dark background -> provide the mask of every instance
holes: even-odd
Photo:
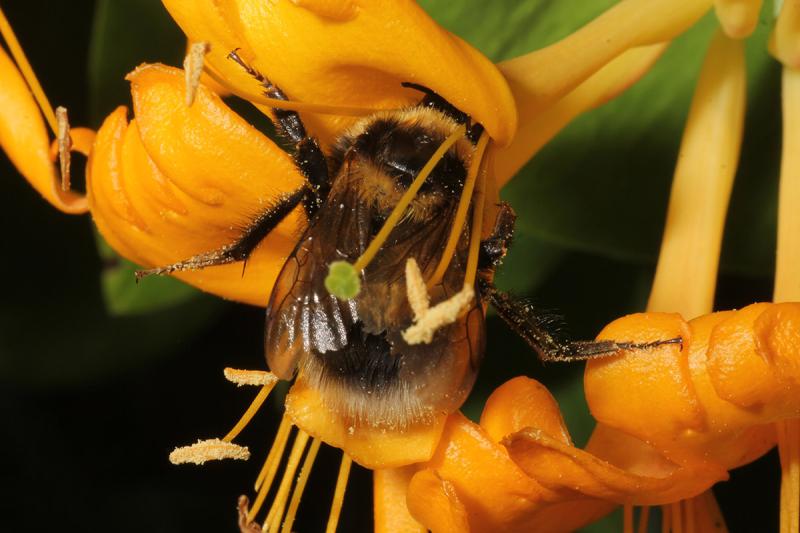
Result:
[[[168,282],[149,289],[132,287],[131,266],[105,251],[101,255],[90,218],[66,216],[49,207],[0,155],[4,261],[0,262],[0,447],[0,530],[22,531],[234,531],[236,496],[248,492],[278,423],[279,394],[238,439],[249,446],[255,457],[249,463],[227,462],[197,467],[173,467],[166,458],[175,445],[225,434],[248,404],[254,392],[234,387],[222,378],[222,367],[264,368],[261,343],[263,309],[223,302]],[[567,315],[574,335],[588,339],[614,317],[643,309],[652,275],[682,122],[701,52],[686,61],[687,82],[668,97],[677,111],[667,108],[640,127],[658,133],[634,143],[635,131],[615,135],[612,127],[596,131],[605,111],[593,114],[557,139],[505,194],[520,211],[521,229],[499,282]],[[43,0],[3,1],[3,5],[53,105],[68,105],[72,124],[98,127],[105,114],[130,99],[122,76],[141,61],[180,62],[184,40],[158,2],[142,0],[52,2]],[[741,175],[737,179],[728,231],[716,308],[732,308],[770,298],[774,223],[774,202],[775,184],[779,123],[777,67],[756,71]],[[490,317],[488,358],[465,412],[476,417],[488,392],[512,376],[524,373],[545,383],[557,395],[578,444],[584,443],[592,427],[581,391],[582,367],[544,366],[494,317]],[[777,530],[779,470],[775,451],[760,460],[733,473],[731,481],[714,488],[732,532]],[[322,531],[328,512],[340,454],[323,446],[295,526],[298,531]],[[371,530],[371,475],[356,466],[346,499],[339,531]],[[615,187],[641,182],[644,173],[650,181],[629,193],[612,195],[605,220],[581,193],[584,181],[620,178]],[[495,58],[513,55],[514,47],[499,38],[491,41],[468,25],[459,33]],[[463,24],[458,8],[445,12],[434,1],[422,2],[443,24],[456,30]],[[619,515],[593,527],[591,531],[619,531]],[[676,44],[675,63],[704,33]],[[542,13],[517,9],[514,20],[540,20]],[[583,224],[591,236],[582,242],[569,232]],[[149,298],[154,290],[171,296],[166,302]],[[625,106],[635,105],[642,95],[632,92]],[[652,90],[657,78],[642,83]],[[619,232],[627,225],[632,237]],[[498,10],[513,4],[497,3]]]

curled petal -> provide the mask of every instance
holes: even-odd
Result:
[[[712,309],[722,237],[729,199],[738,163],[743,132],[746,97],[746,73],[743,42],[731,39],[719,31],[711,42],[693,98],[682,141],[671,192],[670,201],[658,265],[648,306],[650,311],[677,311],[690,318],[704,314]]]
[[[320,395],[315,389],[309,387],[301,377],[296,380],[287,396],[285,404],[286,412],[294,424],[306,432],[332,446],[340,448],[356,462],[367,468],[376,469],[394,468],[428,460],[433,454],[444,428],[446,415],[437,415],[425,423],[421,423],[403,429],[371,426],[359,423],[331,410],[324,404]]]
[[[495,390],[488,398],[481,416],[480,425],[495,442],[499,442],[508,435],[529,427],[537,428],[567,445],[571,445],[571,440],[556,400],[544,385],[535,380],[521,376],[508,381]]]
[[[412,512],[417,516],[422,516],[427,529],[438,533],[451,533],[467,532],[471,530],[468,511],[460,497],[453,483],[441,478],[434,470],[423,470],[413,477],[409,486],[408,497]]]
[[[36,103],[19,71],[4,50],[0,48],[0,126],[0,145],[16,168],[41,195],[55,207],[66,213],[79,214],[88,211],[88,202],[84,196],[68,191],[61,191],[60,182],[50,156],[50,144],[47,130]]]
[[[691,379],[688,361],[688,351],[692,341],[689,326],[678,314],[658,313],[647,313],[628,316],[617,320],[605,327],[597,339],[614,339],[627,342],[642,343],[681,337],[683,350],[679,344],[663,345],[652,349],[623,352],[618,356],[592,360],[587,364],[584,385],[591,412],[597,420],[640,437],[668,439],[677,432],[690,429],[699,430],[705,427],[706,421],[697,399]]]
[[[640,79],[655,63],[666,48],[667,42],[627,50],[555,102],[543,109],[538,104],[535,98],[530,98],[526,81],[527,72],[517,70],[500,65],[501,70],[506,77],[517,102],[520,127],[510,146],[499,148],[493,144],[491,149],[497,153],[495,159],[495,176],[500,187],[508,182],[529,159],[575,117],[587,110],[601,105],[615,97]]]
[[[165,265],[230,244],[278,195],[300,187],[303,181],[288,155],[231,111],[209,90],[200,85],[194,105],[185,107],[182,71],[161,66],[140,67],[131,76],[137,119],[128,124],[122,107],[108,117],[98,133],[95,149],[90,159],[88,187],[94,219],[103,235],[122,255],[143,266]],[[306,221],[299,208],[287,217],[255,250],[244,269],[240,263],[191,272],[177,272],[176,276],[200,288],[227,298],[264,306],[274,279],[293,246],[298,232]]]
[[[769,48],[773,55],[787,67],[794,69],[800,69],[800,3],[792,0],[784,0],[771,38]]]
[[[661,504],[700,494],[715,482],[727,479],[727,472],[723,468],[700,464],[692,468],[674,465],[670,472],[662,477],[654,477],[636,474],[616,467],[592,454],[561,442],[536,429],[528,429],[508,436],[503,442],[513,460],[530,475],[552,490],[569,489],[600,498],[616,502],[643,505]],[[627,452],[633,453],[628,447]]]
[[[363,106],[377,108],[394,108],[421,100],[420,92],[400,87],[401,82],[413,82],[432,89],[485,126],[496,143],[505,144],[513,138],[517,122],[513,99],[502,75],[490,61],[462,40],[440,27],[412,0],[338,3],[322,1],[270,2],[239,0],[184,2],[180,0],[164,0],[166,7],[192,41],[211,41],[213,49],[208,61],[243,92],[257,95],[259,86],[252,80],[243,80],[241,74],[230,76],[233,66],[223,55],[235,48],[242,48],[242,56],[296,100],[316,103]],[[346,117],[306,117],[318,136],[326,143],[353,120]]]
[[[623,0],[580,29],[554,44],[543,49],[501,63],[500,67],[506,76],[512,76],[524,90],[530,101],[528,105],[533,112],[540,110],[566,94],[620,54],[631,48],[669,41],[682,33],[699,19],[711,6],[712,0],[690,0],[679,2],[672,0]]]
[[[749,36],[754,30],[758,22],[759,15],[762,5],[762,0],[715,0],[714,4],[717,16],[723,29],[728,36],[732,38],[739,39]]]

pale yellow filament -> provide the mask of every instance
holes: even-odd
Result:
[[[0,31],[21,73],[29,87],[49,125],[54,135],[58,135],[58,122],[55,114],[40,84],[15,35],[11,26],[0,7]]]
[[[625,504],[623,507],[623,533],[634,533],[633,524],[633,506],[629,504]]]
[[[331,510],[326,529],[326,533],[335,533],[337,528],[340,515],[343,503],[346,488],[349,478],[352,460],[347,454],[343,454],[341,462],[335,490]]]
[[[299,505],[312,468],[322,441],[318,438],[314,438],[309,448],[309,450],[304,460],[289,506],[286,517],[281,530],[282,533],[291,533],[294,522]]]
[[[266,485],[270,485],[274,476],[274,472],[270,475],[273,463],[279,462],[279,458],[282,457],[292,426],[290,419],[285,414],[282,419],[270,450],[263,466],[257,477],[255,484],[255,490],[259,491],[266,478],[270,478]],[[277,463],[273,469],[277,471]]]
[[[682,527],[683,523],[682,510],[682,501],[678,501],[670,504],[671,520],[672,533],[682,533],[683,529]]]
[[[797,237],[800,226],[800,158],[797,148],[800,137],[800,71],[785,67],[783,71],[783,145],[781,167],[778,220],[778,236],[774,301],[800,301],[800,277],[797,272],[800,261],[800,244]],[[777,422],[779,440],[778,444],[782,469],[780,511],[780,533],[797,533],[800,529],[800,419]]]
[[[470,203],[473,198],[473,191],[484,153],[489,141],[488,133],[484,132],[479,139],[474,151],[462,193],[453,222],[452,228],[437,268],[427,284],[429,288],[440,283],[452,259],[463,229]]]
[[[252,419],[268,396],[275,384],[275,381],[264,385],[259,392],[247,410],[242,416],[235,426],[225,435],[222,440],[230,442],[241,432]]]
[[[487,168],[491,167],[490,162],[486,161],[481,166],[480,174],[474,195],[471,230],[470,228],[470,236],[469,251],[465,273],[464,285],[472,287],[475,283],[483,222],[486,193]]]
[[[413,199],[427,178],[444,155],[457,141],[465,135],[466,130],[464,125],[459,125],[445,140],[438,148],[421,170],[407,190],[400,199],[376,236],[370,243],[365,252],[355,262],[354,267],[357,272],[363,270],[374,257],[389,235],[405,213],[406,209]]]
[[[694,96],[686,125],[672,187],[665,229],[657,268],[648,306],[649,311],[679,312],[688,319],[710,312],[712,308],[723,231],[730,193],[737,165],[742,136],[746,94],[745,89],[746,76],[742,41],[732,40],[719,31],[711,43]]]
[[[248,522],[251,522],[258,513],[271,487],[278,469],[290,435],[291,425],[284,435],[279,434],[273,442],[273,446],[269,454],[273,458],[268,457],[265,467],[269,464],[267,471],[261,484],[257,486],[258,493],[252,507],[248,513]],[[264,525],[268,525],[267,520]],[[273,457],[273,450],[275,454]]]
[[[342,116],[366,116],[387,110],[383,109],[370,108],[355,106],[347,106],[332,104],[324,104],[274,99],[255,93],[249,91],[245,91],[229,83],[226,79],[207,67],[204,72],[215,81],[233,94],[252,103],[274,108],[300,112]]]
[[[306,448],[309,438],[309,434],[299,429],[290,453],[289,458],[279,486],[278,491],[265,521],[263,531],[277,532],[284,514],[289,496],[289,492],[302,456]]]
[[[650,506],[642,506],[640,509],[640,513],[638,525],[638,533],[647,533],[648,529],[649,516]]]
[[[670,505],[661,505],[662,522],[661,526],[662,533],[669,533],[671,526],[671,512]]]

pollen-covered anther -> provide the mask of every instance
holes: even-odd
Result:
[[[192,463],[201,465],[208,461],[228,459],[243,460],[248,460],[250,456],[249,448],[219,439],[210,439],[208,440],[200,440],[192,445],[179,447],[172,451],[169,456],[170,463],[179,464]]]
[[[272,372],[235,369],[229,367],[224,369],[224,377],[229,381],[239,386],[257,386],[274,385],[278,379]]]
[[[70,133],[70,128],[67,110],[65,107],[58,106],[55,111],[57,123],[57,142],[60,166],[61,184],[62,191],[69,191],[71,182],[70,175],[72,140]]]
[[[448,299],[439,303],[433,307],[429,307],[429,300],[426,285],[416,262],[413,258],[409,258],[406,265],[406,277],[407,297],[415,316],[415,323],[403,332],[403,338],[408,344],[413,345],[431,342],[435,333],[441,328],[455,322],[462,313],[468,309],[474,297],[474,290],[471,285],[465,284],[463,289]]]
[[[198,42],[190,45],[183,64],[185,74],[186,86],[186,103],[187,107],[193,104],[200,81],[203,70],[205,56],[210,50],[210,44],[207,42]]]

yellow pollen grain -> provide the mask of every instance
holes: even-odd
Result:
[[[301,499],[321,443],[320,439],[314,438],[304,461],[288,508],[287,515],[281,530],[282,533],[290,533],[292,528]]]
[[[58,134],[58,126],[55,114],[36,76],[15,35],[11,26],[0,7],[0,33],[5,41],[12,56],[38,104],[44,116],[54,135]]]
[[[208,440],[198,440],[197,443],[187,446],[175,448],[169,455],[170,462],[176,465],[190,463],[201,465],[208,461],[228,459],[243,460],[248,460],[250,456],[248,448],[218,439],[210,439]]]
[[[335,533],[337,528],[340,515],[351,468],[352,460],[347,454],[343,454],[336,485],[331,510],[326,528],[326,533]]]
[[[410,345],[425,343],[430,343],[436,331],[445,326],[454,323],[462,313],[468,309],[474,299],[474,290],[472,285],[465,285],[460,292],[430,308],[427,288],[414,258],[408,258],[406,266],[406,278],[407,296],[411,307],[415,315],[415,323],[402,333],[404,340]]]
[[[229,381],[239,386],[262,386],[276,383],[278,379],[272,372],[234,369],[229,367],[224,369],[224,377]]]
[[[289,496],[289,492],[302,456],[309,439],[309,434],[304,431],[299,429],[292,447],[287,464],[280,483],[277,493],[264,524],[266,531],[277,532],[284,514]]]
[[[71,161],[72,139],[70,135],[70,127],[67,110],[65,107],[60,106],[55,110],[57,122],[57,140],[61,178],[61,187],[62,191],[69,191],[71,182],[70,173]]]
[[[399,222],[405,213],[406,209],[430,174],[449,148],[465,135],[466,129],[463,123],[455,129],[437,149],[421,170],[408,189],[403,195],[375,237],[370,243],[366,250],[354,264],[355,271],[361,271],[367,266],[388,237],[390,233]]]
[[[454,219],[452,228],[439,263],[428,284],[428,288],[440,283],[452,259],[467,216],[468,208],[473,196],[473,192],[477,177],[489,139],[488,134],[484,131],[478,141],[473,155]]]
[[[191,43],[183,63],[186,88],[185,101],[187,108],[193,104],[203,71],[205,55],[210,51],[210,44],[206,42]]]

